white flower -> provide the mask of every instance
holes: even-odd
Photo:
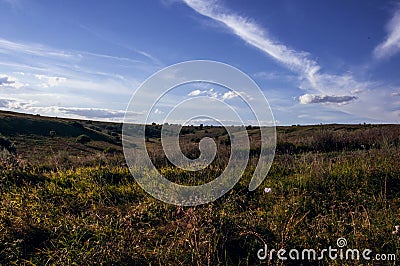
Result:
[[[392,234],[396,235],[400,235],[400,226],[398,225],[395,226],[395,231],[392,232]]]
[[[263,192],[268,193],[272,192],[272,189],[268,187],[263,190],[265,191]]]

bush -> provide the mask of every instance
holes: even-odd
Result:
[[[119,152],[120,151],[113,147],[108,147],[104,149],[103,152],[107,154],[114,154]]]
[[[78,136],[76,140],[76,142],[83,144],[85,144],[91,141],[91,138],[88,136],[83,134],[79,136]]]
[[[198,137],[194,138],[192,138],[191,141],[197,143],[201,142],[200,141],[200,138]]]
[[[15,145],[9,140],[6,137],[0,136],[0,150],[4,149],[11,153],[15,153],[16,151]]]
[[[84,129],[84,127],[81,123],[74,121],[69,123],[71,124],[70,125],[77,128],[82,129]]]

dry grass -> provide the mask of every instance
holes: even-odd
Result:
[[[398,128],[373,128],[360,126],[353,130],[322,128],[301,129],[279,134],[279,146],[289,142],[296,148],[279,150],[268,176],[260,188],[253,192],[246,190],[257,159],[257,133],[252,131],[254,153],[243,178],[229,193],[212,203],[195,207],[182,207],[165,204],[154,199],[143,191],[136,183],[128,170],[120,153],[91,152],[82,155],[65,152],[55,152],[36,159],[7,154],[0,159],[0,264],[9,265],[191,265],[256,265],[262,263],[257,258],[257,251],[266,244],[271,248],[310,248],[321,249],[336,245],[336,238],[345,237],[350,248],[368,248],[380,253],[394,253],[400,258],[400,237],[392,233],[395,225],[400,225],[400,153]],[[205,169],[200,173],[188,173],[178,170],[169,164],[158,150],[157,139],[151,141],[153,159],[164,174],[176,182],[187,183],[191,180],[204,181],[218,176],[226,164],[230,147],[219,142],[219,155],[213,166]],[[305,262],[302,264],[327,265],[358,265],[366,261],[331,261],[326,259],[321,261]],[[189,133],[183,145],[186,153],[195,156],[197,147],[191,140],[197,133]],[[274,260],[268,264],[281,265],[282,261]],[[265,186],[271,188],[272,193],[264,193]],[[219,141],[225,137],[220,133]],[[202,129],[198,135],[205,135]],[[207,129],[212,135],[213,129]]]

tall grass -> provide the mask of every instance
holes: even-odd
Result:
[[[213,203],[194,207],[182,207],[165,204],[154,199],[140,188],[125,165],[121,154],[106,154],[102,152],[81,158],[63,153],[50,155],[37,161],[28,161],[12,155],[1,159],[0,170],[0,264],[9,265],[234,265],[257,265],[263,263],[257,257],[257,251],[266,244],[271,248],[299,249],[308,248],[321,249],[336,245],[336,238],[346,237],[349,247],[363,249],[368,248],[380,253],[395,253],[399,259],[400,241],[399,236],[392,233],[394,226],[400,224],[400,151],[398,145],[392,144],[395,136],[389,137],[386,133],[380,136],[387,139],[387,145],[379,139],[367,149],[356,146],[344,149],[318,148],[294,153],[281,151],[277,156],[262,187],[252,192],[247,191],[247,187],[256,163],[256,151],[243,177],[231,191]],[[205,181],[219,175],[226,163],[229,149],[221,143],[217,162],[199,174],[180,171],[167,163],[154,144],[153,159],[160,171],[172,180],[179,183],[195,184],[189,180]],[[350,133],[329,133],[316,131],[314,136],[290,143],[329,143],[335,147],[337,142],[357,138],[365,141],[370,135],[354,136]],[[303,264],[326,265],[358,265],[366,261],[332,261],[327,259],[319,261],[304,261]],[[283,261],[275,260],[263,262],[280,266]],[[186,144],[185,152],[189,153],[193,144]],[[264,187],[271,188],[271,193],[264,193]]]

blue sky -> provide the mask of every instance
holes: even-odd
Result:
[[[54,116],[116,121],[122,121],[126,109],[132,94],[145,79],[167,66],[187,60],[202,59],[221,61],[238,68],[255,80],[268,100],[278,125],[333,123],[399,123],[400,116],[400,2],[377,0],[356,1],[352,0],[333,1],[305,0],[254,0],[248,1],[148,0],[120,1],[84,0],[59,1],[0,0],[0,109]],[[200,95],[214,97],[220,100],[235,103],[225,92],[200,86],[175,90],[169,97],[176,99]],[[161,106],[155,109],[160,114],[167,112]]]

